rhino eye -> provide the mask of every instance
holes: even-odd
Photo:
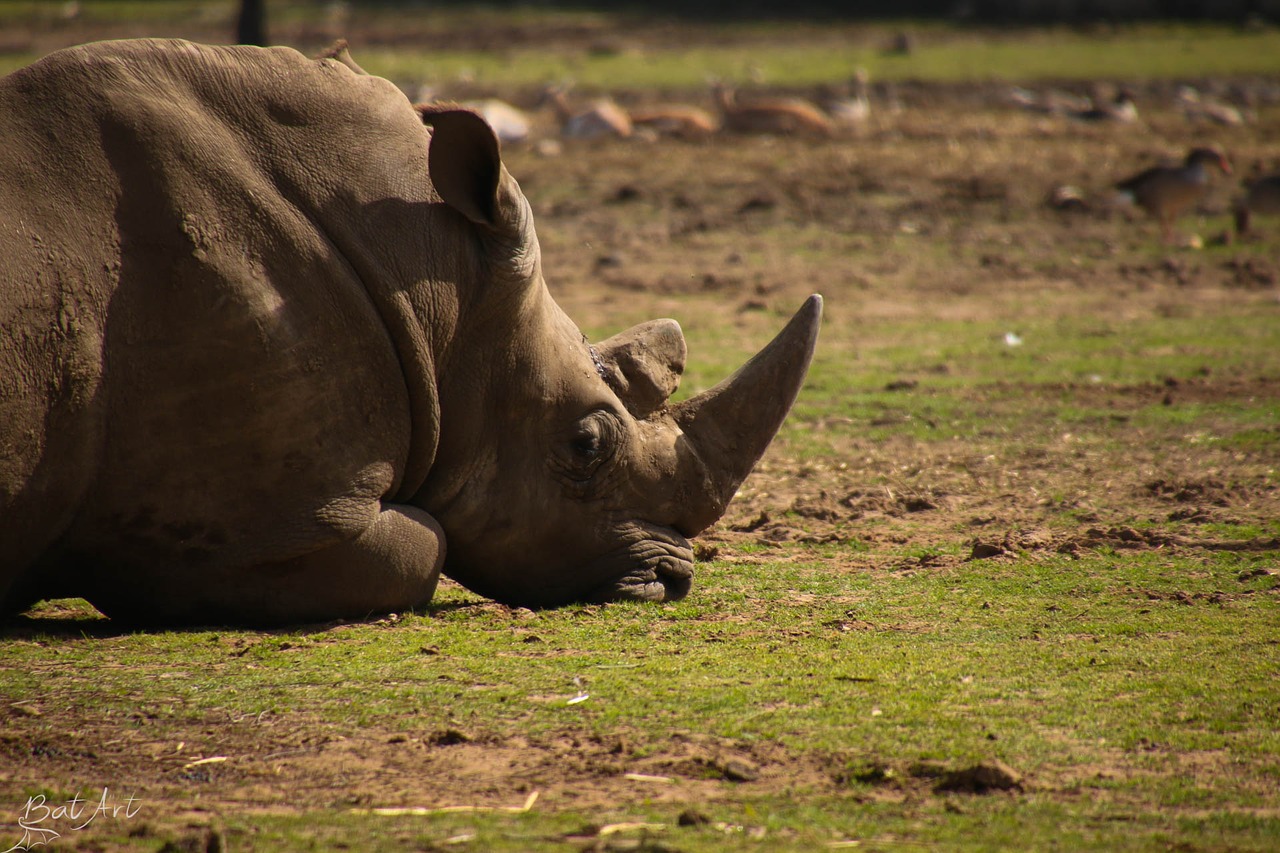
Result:
[[[613,421],[607,414],[596,412],[576,423],[570,434],[566,448],[562,455],[562,470],[572,479],[580,481],[586,480],[593,476],[597,468],[613,455]]]
[[[576,437],[572,443],[572,449],[576,456],[585,461],[592,461],[601,454],[602,446],[602,441],[600,436],[593,433],[585,433]]]

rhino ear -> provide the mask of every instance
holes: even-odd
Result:
[[[502,170],[498,141],[489,125],[477,113],[459,108],[422,105],[417,107],[423,122],[433,128],[428,157],[428,167],[432,182],[443,200],[473,222],[493,228],[498,224],[498,191]]]
[[[663,319],[642,324],[620,333],[597,345],[595,349],[604,367],[603,377],[634,417],[642,418],[661,407],[678,386],[687,354],[686,343],[679,325],[675,320]]]

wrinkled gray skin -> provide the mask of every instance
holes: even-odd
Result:
[[[723,384],[680,405],[668,406],[686,355],[677,323],[655,320],[591,348],[546,291],[529,205],[504,168],[490,128],[468,111],[417,111],[386,81],[283,48],[203,47],[179,41],[141,40],[90,45],[57,53],[0,81],[0,260],[0,612],[15,612],[44,597],[83,596],[111,616],[149,624],[237,623],[270,624],[364,616],[428,603],[442,569],[472,590],[515,605],[546,606],[577,600],[677,600],[689,590],[694,565],[688,538],[715,522],[776,431],[801,385],[816,337],[822,301],[813,296],[774,342]]]

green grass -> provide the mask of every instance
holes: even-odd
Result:
[[[501,26],[549,27],[565,24],[584,29],[633,21],[637,32],[664,22],[654,18],[538,8],[446,10],[409,6],[363,7],[346,19],[360,63],[373,73],[404,81],[451,81],[463,77],[497,88],[532,86],[570,77],[585,89],[631,87],[704,90],[708,76],[741,81],[750,75],[771,85],[799,86],[847,79],[860,67],[879,80],[965,81],[1109,78],[1135,80],[1280,73],[1280,33],[1273,29],[1250,31],[1218,26],[1151,25],[1118,27],[1101,34],[1069,29],[962,29],[934,23],[893,22],[814,25],[802,23],[744,22],[717,25],[666,21],[682,38],[672,40],[670,30],[656,30],[650,45],[623,40],[612,50],[557,49],[554,37],[489,51],[423,49],[359,43],[360,26],[429,37],[456,27]],[[221,42],[230,38],[237,5],[228,1],[205,3],[188,0],[86,0],[75,23],[93,38],[91,27],[129,24],[133,35],[141,23],[146,34],[203,38]],[[270,4],[269,24],[284,33],[298,26],[333,26],[333,10],[313,2],[279,0]],[[66,29],[62,3],[10,1],[0,5],[0,21],[42,29]],[[894,56],[882,49],[894,33],[904,28],[918,33],[918,49],[909,56]],[[10,71],[39,57],[17,52],[0,58],[0,70]],[[705,32],[702,42],[687,37],[690,32]]]
[[[905,322],[877,329],[876,344],[860,344],[856,328],[846,333],[828,324],[805,386],[782,436],[805,457],[830,452],[829,440],[846,433],[874,441],[897,435],[925,442],[946,442],[958,436],[974,440],[1003,424],[1028,422],[1069,430],[1099,433],[1131,428],[1161,434],[1173,431],[1199,431],[1203,443],[1254,454],[1272,451],[1280,437],[1274,426],[1280,418],[1280,401],[1247,395],[1211,402],[1183,399],[1176,385],[1168,389],[1173,405],[1162,401],[1166,382],[1229,381],[1232,376],[1280,371],[1280,326],[1258,322],[1249,312],[1227,313],[1208,318],[1152,318],[1107,328],[1098,317],[1052,317],[1018,326],[1021,344],[1012,348],[1005,341],[1006,322],[959,321]],[[750,354],[719,341],[699,340],[691,335],[690,352],[714,352],[722,359],[711,369],[693,368],[687,386],[698,389],[730,371],[730,365]],[[833,420],[835,425],[814,437],[813,422]],[[917,384],[903,390],[887,390],[891,383],[906,380]]]
[[[1273,676],[1274,596],[1265,593],[1271,578],[1241,582],[1249,558],[1222,554],[1209,563],[1158,555],[1036,557],[974,569],[911,573],[840,572],[800,550],[798,562],[705,566],[698,596],[673,606],[573,607],[520,619],[451,588],[427,612],[387,624],[266,635],[228,630],[75,638],[42,635],[6,643],[5,696],[38,700],[45,716],[82,715],[166,726],[205,720],[304,713],[336,732],[371,728],[420,738],[460,721],[473,736],[546,741],[563,734],[625,737],[636,755],[662,750],[673,736],[695,733],[775,748],[836,775],[849,768],[880,766],[902,781],[920,761],[955,767],[999,757],[1028,776],[1025,791],[1011,795],[949,798],[910,793],[906,810],[875,796],[898,791],[893,784],[849,781],[842,790],[761,793],[723,781],[724,801],[699,805],[715,821],[765,832],[761,849],[796,850],[842,838],[895,840],[927,846],[969,846],[968,834],[982,822],[981,845],[1041,849],[1056,841],[1059,826],[1070,826],[1078,849],[1150,849],[1173,837],[1192,844],[1215,835],[1236,849],[1264,849],[1279,825],[1272,811],[1280,736],[1271,724],[1280,699]],[[295,817],[222,816],[228,832],[264,849],[301,849],[345,836],[396,841],[475,833],[484,850],[557,849],[551,839],[587,824],[657,821],[682,850],[722,850],[723,833],[675,828],[678,803],[578,811],[561,807],[519,816],[449,816],[392,819],[347,813],[336,791],[334,807]],[[1174,596],[1258,592],[1215,605],[1204,597],[1187,606]],[[1203,782],[1183,769],[1188,756],[1206,761]],[[591,695],[586,703],[565,704],[579,689]]]
[[[889,56],[873,43],[861,45],[842,39],[816,45],[751,43],[714,47],[679,47],[612,54],[560,55],[541,49],[510,50],[500,54],[467,52],[435,52],[427,56],[399,50],[360,50],[361,61],[373,72],[394,78],[450,80],[464,74],[490,85],[520,86],[570,78],[583,87],[609,89],[622,86],[667,89],[700,89],[709,77],[743,81],[750,73],[772,85],[800,86],[847,79],[861,67],[875,79],[891,81],[913,79],[952,82],[1014,80],[1110,78],[1144,80],[1217,75],[1265,75],[1280,72],[1280,34],[1270,31],[1247,33],[1236,30],[1144,27],[1121,30],[1104,40],[1067,30],[1046,33],[941,31],[909,57]],[[734,41],[730,26],[727,40]]]

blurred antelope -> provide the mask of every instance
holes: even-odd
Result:
[[[1238,126],[1245,124],[1245,116],[1239,109],[1227,103],[1204,96],[1193,87],[1184,85],[1177,90],[1176,102],[1186,118],[1192,122],[1207,122],[1227,126]]]
[[[670,136],[687,139],[702,139],[714,134],[719,126],[715,118],[705,110],[689,105],[676,104],[638,107],[629,111],[629,117],[635,130],[644,129],[661,136]]]
[[[531,122],[523,111],[501,100],[491,99],[464,102],[463,106],[480,114],[493,129],[500,143],[517,143],[525,141],[530,134]]]
[[[555,111],[564,137],[575,139],[596,139],[612,136],[625,138],[632,135],[633,126],[628,114],[609,98],[599,98],[585,109],[576,109],[568,103],[564,86],[550,86],[545,90],[543,100],[550,103]]]
[[[1012,105],[1029,112],[1046,115],[1063,115],[1085,111],[1094,108],[1090,99],[1057,89],[1042,93],[1016,86],[1008,90],[1008,102]]]
[[[1092,106],[1088,109],[1068,112],[1069,117],[1080,121],[1097,122],[1136,123],[1139,118],[1137,106],[1130,91],[1122,88],[1111,97],[1103,95],[1094,98]]]
[[[721,127],[727,131],[741,133],[767,133],[782,134],[803,133],[826,136],[831,136],[833,129],[831,120],[815,106],[801,99],[787,98],[756,99],[744,104],[737,103],[734,91],[722,82],[713,85],[713,96],[721,115]]]

